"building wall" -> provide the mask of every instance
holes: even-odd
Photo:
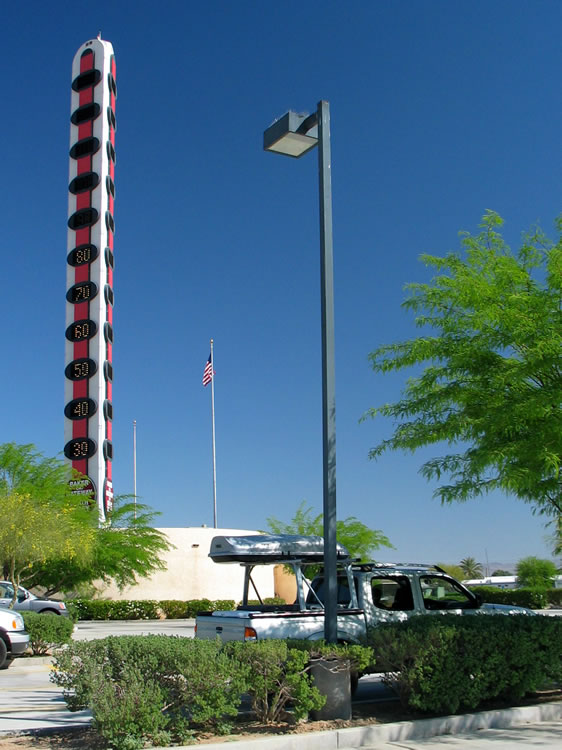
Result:
[[[223,599],[232,599],[238,602],[242,599],[244,571],[241,565],[234,563],[215,563],[208,557],[211,541],[214,536],[226,536],[251,535],[260,533],[254,530],[220,529],[201,527],[189,527],[187,528],[164,528],[160,529],[174,546],[163,558],[167,565],[167,571],[157,572],[149,578],[140,580],[136,586],[124,588],[122,592],[114,585],[100,589],[100,596],[114,600],[161,600],[166,599],[187,600],[207,598],[212,600]],[[257,566],[254,570],[252,577],[262,597],[272,597],[274,593],[274,566]],[[250,591],[250,598],[254,598],[254,592]]]
[[[297,583],[295,575],[291,572],[287,571],[283,565],[276,565],[274,568],[274,578],[275,596],[284,599],[284,601],[290,604],[295,603],[297,596]]]
[[[490,577],[478,579],[463,580],[463,584],[468,587],[491,586],[503,589],[513,589],[517,588],[516,576],[488,576]]]

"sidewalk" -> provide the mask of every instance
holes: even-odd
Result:
[[[51,668],[52,658],[46,657],[16,658],[7,671],[0,673],[0,736],[20,732],[30,732],[35,730],[52,731],[78,726],[88,726],[91,720],[90,711],[70,712],[67,708],[60,688],[48,682],[48,674]],[[38,678],[43,678],[38,686]]]

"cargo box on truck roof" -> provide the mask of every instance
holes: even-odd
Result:
[[[209,555],[214,562],[221,563],[279,564],[294,561],[299,561],[303,563],[314,563],[323,562],[324,556],[324,539],[319,536],[279,535],[264,534],[262,535],[236,536],[217,536],[212,539]],[[337,547],[337,560],[349,560],[350,556],[346,548],[338,542]]]

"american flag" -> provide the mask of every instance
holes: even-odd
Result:
[[[211,381],[215,373],[212,367],[211,353],[206,364],[204,370],[202,381],[203,386],[207,386]]]

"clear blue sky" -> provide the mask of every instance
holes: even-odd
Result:
[[[368,461],[368,450],[392,431],[390,422],[358,422],[368,408],[399,396],[403,377],[373,375],[366,357],[376,346],[415,335],[412,317],[401,309],[404,283],[428,278],[418,255],[458,249],[458,231],[475,230],[486,208],[504,216],[507,240],[516,246],[522,231],[538,220],[549,233],[561,208],[560,91],[562,4],[556,0],[436,1],[315,0],[274,3],[244,0],[99,2],[28,2],[3,4],[2,229],[2,285],[0,319],[3,345],[1,442],[35,443],[46,455],[60,454],[63,446],[65,290],[68,151],[71,63],[78,46],[99,33],[114,45],[118,65],[114,353],[114,489],[119,494],[133,491],[133,419],[137,420],[137,490],[143,501],[162,513],[158,526],[213,525],[210,390],[200,383],[211,337],[215,340],[218,520],[225,527],[264,528],[269,515],[288,521],[302,500],[321,510],[321,381],[317,162],[315,152],[297,161],[262,152],[262,131],[286,110],[311,111],[322,98],[331,103],[335,278],[338,517],[353,516],[389,535],[397,550],[382,554],[383,559],[457,562],[465,556],[507,563],[526,555],[550,556],[541,521],[514,498],[494,497],[442,509],[418,469],[429,451]]]

